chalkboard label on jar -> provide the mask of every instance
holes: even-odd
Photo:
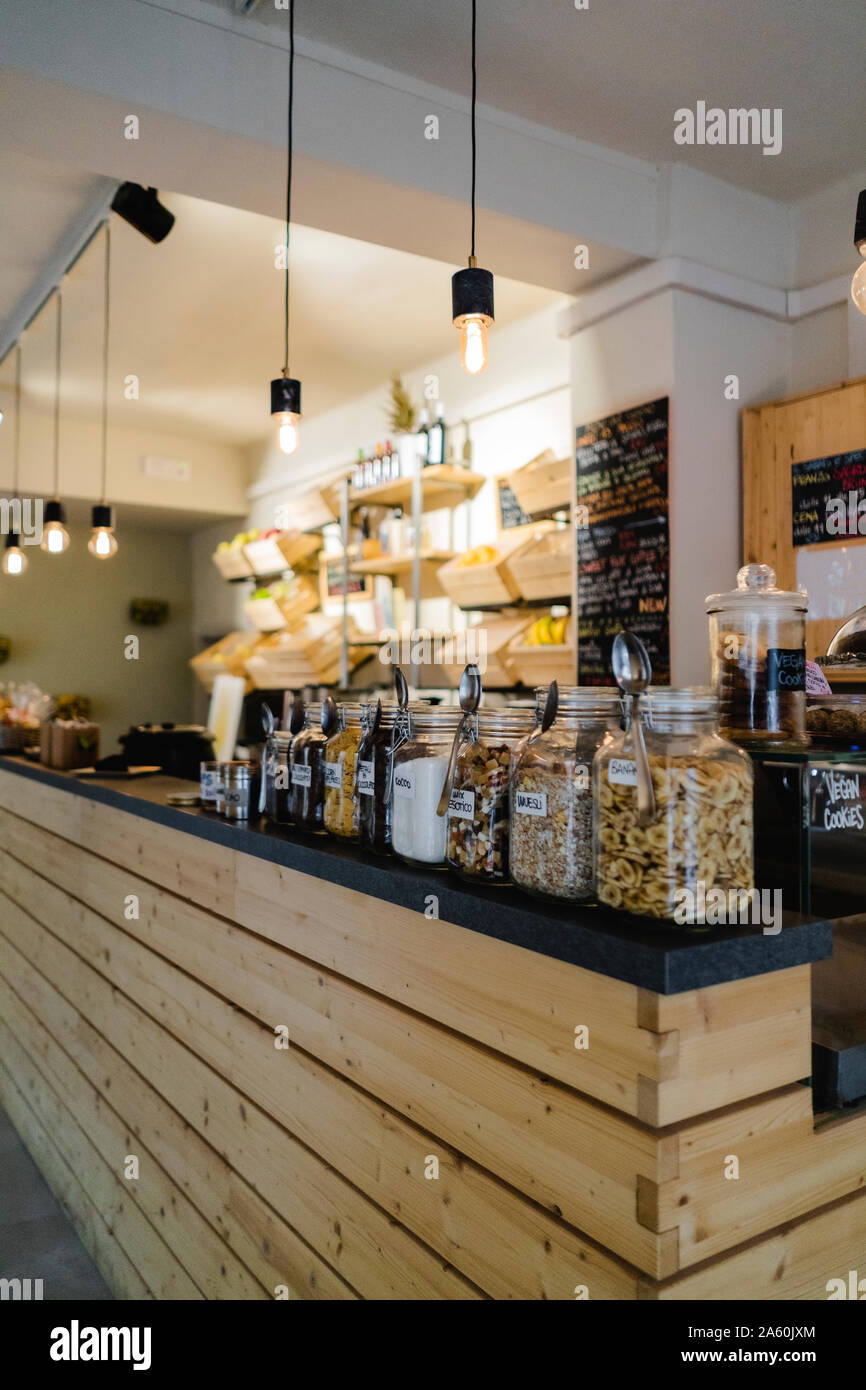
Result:
[[[608,765],[608,782],[620,785],[637,786],[637,775],[636,762],[612,757]]]
[[[795,692],[806,691],[806,664],[805,651],[801,649],[767,648],[767,687],[770,692]]]
[[[372,761],[360,761],[358,765],[358,794],[369,796],[374,796],[374,782],[373,765]]]
[[[516,812],[534,816],[543,817],[547,816],[547,795],[543,792],[516,791],[514,795],[514,806]]]
[[[296,786],[310,787],[312,782],[312,767],[308,765],[297,765],[292,767],[291,778],[292,784]]]
[[[340,764],[332,762],[325,765],[324,781],[327,788],[340,789],[342,784],[341,769]]]
[[[401,769],[397,769],[394,774],[394,795],[409,799],[414,799],[415,795],[415,779],[414,772]]]
[[[452,791],[448,808],[450,816],[469,819],[474,818],[475,804],[475,794],[473,790],[465,791]]]

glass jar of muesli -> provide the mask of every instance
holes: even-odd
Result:
[[[343,704],[339,709],[339,728],[325,743],[324,790],[324,823],[326,830],[339,838],[357,840],[359,835],[357,810],[354,795],[357,755],[362,736],[361,704]]]
[[[571,901],[585,900],[594,896],[592,765],[597,749],[619,729],[620,699],[617,689],[560,686],[555,721],[544,733],[536,731],[525,744],[512,774],[510,859],[512,879],[523,889],[542,896]],[[548,687],[540,687],[536,693],[537,719],[546,702]]]
[[[457,735],[461,742],[452,783],[448,814],[447,863],[470,880],[501,884],[509,881],[509,841],[510,819],[509,791],[513,758],[520,753],[523,742],[533,730],[533,717],[529,710],[487,708],[466,716]]]
[[[321,726],[322,706],[316,702],[307,707],[303,729],[296,735],[291,745],[289,813],[290,821],[296,829],[310,833],[323,833],[325,744],[326,736]]]
[[[754,886],[753,813],[753,772],[750,757],[718,733],[718,701],[713,693],[705,690],[652,688],[642,699],[645,740],[656,808],[650,824],[640,825],[637,800],[637,770],[632,730],[612,733],[600,746],[593,763],[593,792],[595,804],[595,869],[599,902],[627,912],[667,919],[681,925],[711,925],[729,918],[705,914],[710,903],[717,911],[737,908]]]

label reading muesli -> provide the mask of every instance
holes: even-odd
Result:
[[[297,765],[292,767],[291,776],[291,781],[294,786],[310,787],[312,780],[312,767],[308,765]]]
[[[514,807],[516,812],[534,816],[543,817],[547,816],[547,794],[543,792],[516,791],[514,795]]]
[[[394,795],[409,799],[414,799],[415,795],[415,778],[414,771],[406,770],[399,768],[394,772]]]
[[[358,766],[358,781],[357,786],[359,794],[363,795],[374,796],[374,782],[373,765],[372,761],[359,761]]]
[[[450,816],[469,819],[474,818],[475,806],[475,794],[473,790],[452,791],[448,809]]]
[[[340,789],[342,784],[341,768],[338,763],[326,763],[324,777],[325,785],[327,788]]]
[[[636,763],[631,760],[612,758],[608,765],[608,782],[621,785],[637,786],[637,774]]]

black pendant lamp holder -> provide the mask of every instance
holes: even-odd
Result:
[[[866,257],[866,188],[859,193],[855,218],[854,244],[861,253]]]
[[[5,550],[20,549],[20,535],[12,532],[7,532],[5,539]]]
[[[93,529],[113,529],[114,525],[113,510],[111,506],[104,503],[93,505],[91,513],[91,524]]]
[[[491,272],[474,264],[475,258],[471,256],[469,265],[453,274],[452,279],[452,318],[455,326],[460,327],[468,317],[481,318],[488,327],[494,322],[494,278]]]
[[[65,509],[59,499],[56,498],[45,503],[43,518],[44,524],[55,523],[65,526],[66,522],[66,514]]]
[[[271,381],[270,386],[271,410],[272,415],[290,414],[296,416],[301,416],[301,381],[284,375]]]
[[[301,381],[289,375],[290,340],[290,236],[293,153],[294,47],[294,0],[289,0],[289,51],[286,143],[287,156],[286,179],[285,220],[286,231],[284,293],[284,364],[282,374],[270,382],[271,417],[291,416],[296,421],[301,417]]]

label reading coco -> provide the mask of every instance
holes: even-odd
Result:
[[[519,813],[541,817],[545,817],[547,813],[547,794],[543,792],[516,791],[514,795],[514,803],[515,811]]]
[[[637,775],[636,762],[629,760],[612,758],[608,765],[608,781],[615,784],[631,786],[637,786]]]
[[[452,791],[449,803],[449,815],[457,817],[470,819],[474,818],[475,802],[475,795],[474,791],[459,790],[461,791]]]
[[[326,763],[325,768],[324,780],[326,788],[340,789],[342,784],[341,766],[337,763]]]
[[[397,768],[394,773],[394,795],[410,799],[414,799],[415,795],[415,776],[414,771],[406,770],[402,768]]]
[[[297,765],[292,767],[291,776],[292,785],[307,787],[311,787],[312,777],[312,767],[308,765]]]
[[[372,761],[360,761],[358,764],[358,793],[362,795],[374,796],[374,786],[373,765]]]

